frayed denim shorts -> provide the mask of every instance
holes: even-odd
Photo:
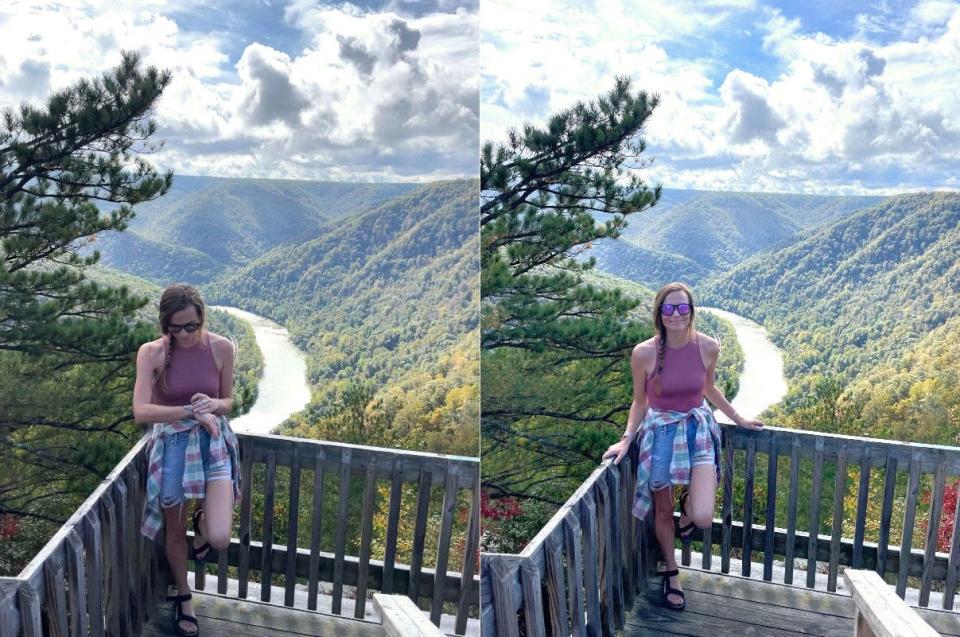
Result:
[[[165,435],[161,479],[161,505],[166,508],[178,505],[184,502],[183,481],[183,476],[185,468],[185,455],[188,442],[189,431]],[[209,457],[210,435],[205,428],[199,427],[199,443],[206,482],[232,479],[231,463],[228,456],[226,461],[220,463],[212,464]]]
[[[651,490],[658,490],[672,485],[671,473],[670,469],[673,457],[677,423],[673,423],[655,428],[650,470],[649,483]],[[714,452],[711,448],[697,453],[695,444],[697,420],[691,415],[687,421],[687,448],[690,455],[690,467],[702,464],[715,464]]]

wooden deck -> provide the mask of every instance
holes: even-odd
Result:
[[[638,637],[651,635],[713,637],[797,637],[802,636],[847,637],[853,634],[854,603],[850,596],[733,576],[681,568],[681,582],[686,594],[687,606],[683,612],[671,611],[662,604],[660,592],[661,578],[649,578],[645,593],[637,598],[634,608],[626,614],[625,637]],[[960,614],[922,608],[915,608],[923,619],[941,634],[950,637],[960,636]]]
[[[383,637],[385,633],[381,625],[370,621],[333,616],[255,601],[234,599],[194,591],[194,610],[197,615],[201,634],[205,637],[282,637],[328,635],[340,637]],[[165,603],[158,608],[157,615],[143,628],[142,637],[163,637],[174,635],[172,603]]]

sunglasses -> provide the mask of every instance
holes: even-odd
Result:
[[[666,316],[670,316],[673,315],[675,310],[681,315],[687,315],[691,313],[693,307],[692,304],[684,303],[674,305],[674,304],[665,303],[661,305],[661,313]]]
[[[199,329],[201,324],[198,322],[190,322],[182,325],[174,324],[172,323],[168,325],[168,332],[175,334],[179,333],[181,329],[189,333],[195,332]]]

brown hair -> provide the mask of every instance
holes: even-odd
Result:
[[[164,366],[159,378],[162,387],[167,390],[166,377],[172,358],[172,354],[176,339],[169,337],[169,328],[173,314],[193,306],[196,310],[199,318],[201,336],[205,325],[205,305],[198,291],[190,285],[178,283],[170,285],[163,291],[159,304],[159,322],[161,330],[167,343]]]
[[[654,385],[656,394],[661,395],[660,375],[663,369],[663,363],[666,344],[666,334],[661,312],[665,299],[671,292],[680,291],[685,293],[691,306],[689,328],[690,332],[694,329],[695,305],[693,293],[688,286],[680,282],[673,282],[665,285],[656,293],[653,308],[653,320],[657,337],[657,366],[654,378]]]

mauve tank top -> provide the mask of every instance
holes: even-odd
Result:
[[[179,406],[187,404],[195,393],[203,393],[213,398],[219,398],[220,384],[220,375],[216,365],[208,335],[205,342],[189,347],[173,347],[171,361],[166,376],[166,390],[162,386],[159,379],[153,384],[153,402],[160,405]]]
[[[656,409],[685,412],[700,405],[703,400],[703,390],[706,379],[706,371],[701,357],[697,337],[680,348],[665,347],[661,377],[661,394],[657,396],[654,380],[656,368],[653,375],[646,378],[645,389],[649,406]]]

